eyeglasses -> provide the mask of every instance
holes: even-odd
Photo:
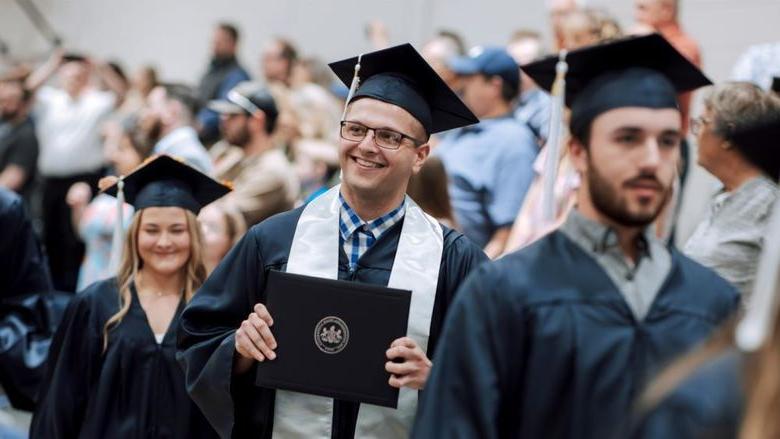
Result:
[[[699,135],[703,129],[704,126],[711,123],[711,120],[702,116],[697,117],[690,119],[690,127],[691,133],[695,135]]]
[[[349,141],[358,142],[362,141],[367,135],[370,130],[374,132],[373,141],[379,147],[390,150],[396,150],[400,148],[404,139],[408,139],[412,141],[416,147],[425,143],[414,138],[390,129],[380,128],[372,128],[356,122],[346,121],[341,121],[341,127],[340,134],[342,138]]]

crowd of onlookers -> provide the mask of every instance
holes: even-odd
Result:
[[[18,193],[31,217],[55,290],[73,292],[114,274],[111,267],[112,237],[118,224],[128,228],[134,209],[127,204],[118,209],[116,199],[99,192],[98,181],[108,175],[126,175],[155,155],[168,154],[217,179],[231,182],[232,192],[203,209],[199,216],[203,237],[203,259],[209,273],[250,227],[273,215],[311,201],[339,182],[339,124],[348,90],[317,56],[304,55],[291,40],[272,38],[259,51],[262,77],[253,78],[237,55],[242,33],[233,25],[224,21],[212,29],[210,59],[198,84],[170,83],[149,65],[128,72],[119,64],[56,48],[48,59],[36,65],[12,63],[0,73],[0,189]],[[536,30],[519,29],[495,45],[468,48],[459,33],[442,29],[417,49],[481,122],[431,138],[433,153],[410,183],[408,193],[429,215],[462,232],[493,259],[530,243],[559,225],[573,206],[580,178],[564,151],[557,166],[552,216],[543,213],[544,170],[550,131],[551,97],[518,67],[561,49],[572,50],[629,35],[659,32],[694,65],[701,66],[700,46],[680,27],[676,0],[635,0],[635,23],[623,27],[606,10],[579,8],[574,0],[549,1],[553,40],[548,44]],[[780,41],[748,48],[735,63],[731,80],[706,92],[702,114],[690,114],[691,96],[680,96],[685,134],[677,188],[655,230],[659,237],[671,237],[693,147],[698,148],[698,164],[722,182],[722,187],[682,251],[717,272],[747,296],[752,290],[758,257],[764,244],[766,224],[778,195],[777,181],[771,181],[733,148],[733,133],[772,112],[780,113],[780,100],[770,90],[780,84]],[[390,44],[379,23],[372,24],[371,43],[378,49]]]
[[[338,181],[338,124],[347,90],[329,71],[322,59],[302,55],[292,42],[281,37],[270,40],[260,49],[261,78],[252,78],[236,54],[241,40],[240,30],[228,23],[219,23],[212,31],[210,60],[198,84],[166,82],[152,66],[142,66],[128,75],[120,65],[55,48],[49,59],[37,66],[18,64],[4,70],[0,87],[2,122],[0,126],[0,185],[22,195],[46,250],[55,288],[73,292],[108,275],[111,233],[120,215],[126,225],[133,209],[129,206],[120,214],[109,197],[99,194],[96,182],[106,174],[124,175],[156,153],[173,155],[215,178],[231,181],[235,190],[203,213],[203,226],[214,265],[243,231],[270,216],[311,200]],[[542,173],[550,122],[551,97],[517,67],[560,49],[572,50],[627,35],[659,32],[696,66],[702,59],[697,43],[683,31],[677,19],[677,3],[671,0],[636,0],[634,25],[623,27],[605,10],[582,8],[572,1],[559,0],[548,3],[554,41],[546,45],[538,31],[523,29],[513,32],[503,44],[468,49],[459,33],[441,30],[419,48],[426,59],[482,122],[433,139],[434,153],[410,186],[410,195],[434,216],[462,231],[494,258],[528,243],[557,225],[572,205],[579,178],[565,155],[561,158],[555,184],[555,215],[551,220],[542,214]],[[772,75],[780,74],[779,43],[750,48],[734,67],[734,79],[770,88]],[[725,84],[708,99],[707,113],[730,112],[744,118],[742,109],[717,102],[733,102],[732,93],[753,103],[760,89],[742,83],[735,92]],[[700,164],[724,182],[727,191],[739,188],[727,180],[731,169],[718,170],[724,151],[709,146],[706,132],[699,139]],[[686,249],[703,260],[714,258],[702,240],[719,249],[700,226]],[[378,48],[390,44],[381,22],[371,25],[370,42]],[[681,98],[686,129],[689,118],[690,95]],[[673,231],[670,224],[659,224],[659,234],[667,236]],[[683,163],[680,183],[684,183],[689,164]],[[690,145],[684,144],[683,160],[688,160]],[[714,117],[706,114],[695,120],[704,121]]]

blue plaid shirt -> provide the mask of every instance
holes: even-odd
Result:
[[[369,222],[362,220],[352,208],[347,203],[339,192],[339,200],[341,204],[339,225],[340,231],[340,238],[345,252],[349,258],[350,270],[354,270],[360,257],[388,230],[402,219],[405,213],[406,204],[405,199],[397,208],[386,214]]]

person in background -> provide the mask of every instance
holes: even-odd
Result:
[[[123,115],[131,115],[139,113],[143,108],[147,100],[149,94],[158,84],[158,76],[155,68],[147,65],[139,68],[133,73],[129,81],[130,87],[123,102],[117,112]]]
[[[175,357],[178,320],[184,307],[194,296],[206,277],[202,256],[202,239],[196,216],[201,207],[228,193],[229,189],[194,169],[168,156],[160,156],[123,178],[125,200],[136,209],[126,236],[117,277],[95,282],[74,298],[68,306],[51,346],[46,376],[31,427],[31,437],[37,439],[129,437],[170,438],[174,439],[218,437],[187,394],[182,370]],[[118,196],[119,187],[113,183],[105,192]]]
[[[529,127],[535,136],[540,147],[546,143],[549,130],[549,119],[551,110],[550,106],[551,102],[549,94],[540,88],[521,69],[520,74],[520,94],[514,112],[514,116]],[[530,30],[519,30],[513,33],[507,46],[507,50],[519,66],[532,62],[543,55],[543,48],[541,36],[538,32]]]
[[[0,331],[3,341],[0,347],[0,437],[11,439],[27,437],[22,433],[29,428],[30,412],[34,408],[39,388],[44,376],[46,354],[57,319],[52,316],[54,309],[50,300],[53,288],[45,255],[33,229],[31,220],[21,196],[0,186],[0,253],[3,257],[3,262],[0,266],[0,283],[3,287],[0,293]],[[62,295],[65,302],[70,298],[70,293]]]
[[[598,18],[588,9],[576,9],[565,14],[561,20],[562,49],[573,50],[595,44],[601,41],[601,24]]]
[[[698,67],[702,67],[702,56],[698,43],[682,29],[679,19],[680,0],[634,0],[634,17],[637,24],[645,26],[655,32],[659,33],[690,61]],[[683,132],[687,135],[692,94],[681,95],[680,101],[683,118]],[[687,170],[688,145],[684,142],[683,160]]]
[[[125,84],[110,67],[75,54],[66,54],[58,48],[47,61],[26,78],[25,87],[34,93],[34,119],[40,150],[38,160],[38,171],[43,176],[42,201],[43,239],[49,259],[54,287],[63,291],[75,291],[79,266],[85,248],[70,226],[70,209],[66,202],[66,194],[72,184],[83,180],[94,187],[102,175],[104,159],[100,137],[100,127],[124,96]],[[90,84],[93,74],[109,87],[110,91],[101,91]],[[59,87],[44,85],[56,72],[59,82]]]
[[[294,167],[301,186],[301,199],[303,204],[307,204],[324,193],[333,186],[339,167],[338,146],[324,141],[312,139],[301,139],[294,145]]]
[[[548,10],[553,36],[553,48],[556,52],[564,47],[563,20],[565,16],[569,13],[585,6],[587,2],[584,0],[547,0],[546,5]]]
[[[243,236],[247,230],[245,221],[240,212],[228,202],[222,201],[216,201],[207,205],[200,211],[198,218],[203,238],[203,261],[208,277],[230,250]]]
[[[532,166],[539,149],[531,129],[513,117],[512,112],[520,87],[519,67],[505,49],[497,47],[475,48],[471,56],[452,59],[449,67],[462,77],[462,95],[464,102],[480,120],[479,124],[455,131],[444,137],[433,153],[442,160],[449,177],[449,190],[456,221],[465,235],[477,245],[483,248],[489,257],[495,258],[503,252],[511,227],[534,175]]]
[[[407,188],[407,194],[427,213],[432,216],[442,224],[453,229],[458,229],[449,196],[448,187],[448,178],[443,164],[439,158],[432,156],[427,159],[417,174],[413,175]]]
[[[77,291],[81,291],[96,281],[107,279],[116,275],[111,269],[110,264],[112,245],[112,236],[119,218],[115,198],[102,193],[92,197],[97,188],[89,187],[84,181],[71,186],[66,198],[72,210],[72,224],[85,244],[86,251],[79,273]],[[137,116],[126,116],[123,118],[107,122],[104,128],[104,148],[106,157],[117,175],[124,176],[129,174],[151,155],[154,146],[159,139],[158,127],[142,127]],[[130,224],[134,211],[128,203],[122,207],[122,223],[126,229]]]
[[[221,115],[221,129],[224,138],[229,144],[241,147],[244,153],[243,158],[232,167],[221,174],[219,178],[232,181],[235,190],[225,198],[241,211],[249,227],[275,214],[291,209],[299,193],[299,185],[294,169],[282,150],[276,146],[272,140],[279,114],[275,100],[266,87],[256,82],[246,82],[238,85],[231,90],[225,100],[211,102],[208,106]]]
[[[29,114],[31,101],[31,95],[24,87],[23,82],[18,80],[0,82],[0,186],[11,190],[21,195],[27,206],[31,205],[33,187],[37,173],[37,164],[39,149],[34,123]]]
[[[298,52],[294,45],[288,40],[277,37],[267,42],[262,50],[261,61],[261,69],[264,79],[267,84],[278,83],[286,87],[290,87],[294,65],[298,59]]]
[[[197,112],[200,104],[192,89],[184,84],[168,83],[163,83],[154,88],[148,96],[146,108],[142,112],[142,124],[147,125],[159,124],[161,137],[154,149],[154,154],[165,154],[182,159],[202,172],[210,175],[213,171],[213,164],[207,151],[199,139],[196,131],[193,126],[194,122],[194,116]]]
[[[465,48],[462,41],[458,35],[450,31],[440,31],[423,46],[421,52],[423,56],[427,61],[451,89],[455,90],[459,89],[458,81],[458,77],[449,67],[448,63],[452,58],[465,55]]]
[[[694,231],[683,248],[686,255],[717,272],[731,283],[741,292],[743,303],[747,301],[752,290],[760,254],[764,246],[768,219],[779,194],[777,184],[763,175],[760,170],[743,156],[733,136],[737,133],[766,119],[780,117],[780,99],[761,89],[755,84],[743,82],[717,85],[704,100],[704,110],[701,116],[694,119],[691,124],[693,134],[697,135],[698,153],[698,163],[720,181],[722,188],[714,197],[704,218]],[[775,148],[774,139],[767,139],[766,148]]]
[[[204,103],[216,99],[224,99],[228,91],[240,82],[249,80],[250,76],[238,61],[236,56],[240,38],[239,29],[233,24],[224,22],[218,24],[213,32],[211,49],[212,53],[208,68],[199,83],[197,93],[199,101]],[[207,146],[219,139],[219,115],[206,107],[200,109],[196,117],[197,121],[196,125],[201,139]]]

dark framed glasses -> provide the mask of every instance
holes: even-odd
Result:
[[[414,138],[396,131],[390,129],[380,128],[372,128],[357,122],[347,121],[341,121],[340,136],[344,139],[349,141],[360,142],[366,137],[369,131],[374,131],[373,141],[379,147],[390,150],[396,150],[400,148],[405,138],[409,140],[417,147],[425,143]]]

